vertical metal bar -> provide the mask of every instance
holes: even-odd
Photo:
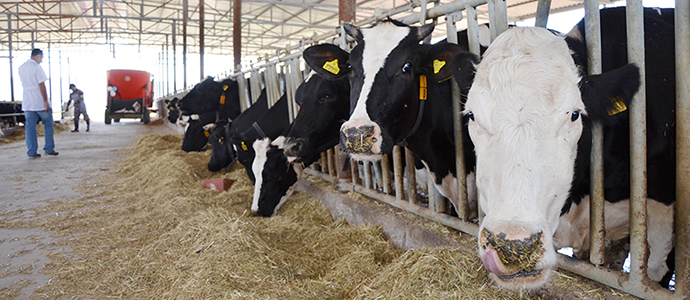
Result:
[[[427,186],[428,204],[428,208],[433,212],[437,212],[438,210],[439,202],[437,197],[435,185],[431,174],[428,169],[424,169],[427,174]]]
[[[170,94],[170,90],[169,65],[169,38],[168,34],[166,34],[165,55],[165,74],[166,90],[166,94]]]
[[[600,265],[604,263],[604,238],[605,234],[604,221],[604,199],[603,154],[603,130],[600,124],[594,124],[592,130],[591,168],[590,173],[591,182],[590,191],[591,196],[590,217],[590,242],[591,246],[590,257],[590,262],[596,265]],[[587,0],[585,3],[585,38],[588,51],[587,55],[589,63],[588,70],[588,74],[592,75],[597,74],[601,74],[601,37],[599,7],[599,0]]]
[[[541,27],[546,28],[548,20],[550,9],[551,4],[551,0],[538,0],[537,10],[535,24],[536,27]]]
[[[177,21],[173,20],[172,27],[172,38],[173,58],[173,92],[177,94],[177,74],[176,43],[176,22]]]
[[[322,152],[320,155],[320,161],[319,165],[321,166],[321,172],[324,173],[329,173],[328,170],[328,164],[327,157],[325,152]]]
[[[390,155],[388,154],[384,154],[382,159],[381,162],[382,182],[383,188],[383,192],[388,195],[392,194],[391,193],[390,186],[391,188],[390,173]]]
[[[472,54],[480,55],[479,33],[477,17],[477,11],[475,7],[471,6],[467,6],[466,9],[467,28],[469,49]]]
[[[139,25],[138,32],[139,30],[138,37],[138,50],[140,53],[141,49],[141,44],[143,28],[144,10],[144,0],[141,0],[140,7],[140,14]]]
[[[676,211],[676,253],[675,264],[676,268],[675,291],[682,297],[690,298],[690,248],[686,246],[690,244],[690,196],[690,149],[690,118],[690,76],[690,57],[687,52],[690,47],[690,1],[682,0],[677,0],[675,6],[675,29],[676,81],[676,100],[677,106],[676,121],[676,145],[677,153],[676,174],[677,172]]]
[[[402,156],[402,151],[401,147],[396,145],[393,149],[394,176],[395,192],[395,196],[397,201],[401,201],[404,197],[403,196],[403,179]]]
[[[350,168],[351,172],[352,182],[354,185],[361,185],[361,181],[359,175],[359,169],[358,171],[359,166],[358,162],[356,160],[352,159],[350,159]]]
[[[491,42],[499,35],[508,28],[507,5],[505,0],[488,0],[489,13],[490,17],[490,22]]]
[[[457,204],[456,210],[460,219],[466,220],[468,215],[467,192],[467,186],[465,174],[466,174],[466,168],[464,159],[462,110],[460,90],[457,84],[454,80],[451,80],[452,94],[453,123],[454,129],[455,154],[456,162],[455,166],[456,170],[457,178],[456,182],[457,194],[458,199],[452,199],[450,200]],[[456,16],[449,15],[447,23],[448,31],[448,42],[457,44],[457,39],[456,28],[454,24]]]
[[[60,88],[60,98],[61,104],[64,102],[62,88],[63,90],[63,86],[62,65],[62,61],[61,50],[59,50],[58,55],[59,63],[58,61],[59,66],[59,70],[60,78],[59,82]],[[69,70],[69,66],[68,69]],[[69,71],[68,72],[69,75]]]
[[[241,0],[233,0],[233,35],[234,71],[238,73],[241,69]]]
[[[182,55],[183,65],[183,89],[187,89],[187,29],[188,7],[188,0],[183,0],[183,16],[182,18],[183,22],[182,35],[183,43],[183,51]]]
[[[333,177],[337,177],[337,174],[335,164],[334,151],[332,148],[327,150],[327,154],[328,164],[329,175]]]
[[[237,75],[236,79],[238,83],[239,92],[240,104],[241,111],[245,111],[248,107],[247,93],[246,86],[246,80],[244,77],[244,73]]]
[[[416,201],[416,181],[415,166],[415,162],[414,155],[409,149],[405,148],[405,160],[406,164],[405,169],[405,176],[408,180],[407,181],[408,185],[405,187],[406,191],[406,197],[410,204],[414,204]]]
[[[32,31],[31,34],[31,49],[34,49],[35,47],[35,32]]]
[[[51,49],[50,36],[49,38],[47,50],[48,56],[48,78],[51,78],[52,74],[51,63]],[[52,107],[52,99],[53,101],[52,94],[52,80],[48,80],[48,94]],[[60,107],[60,111],[62,111],[62,98],[61,100]],[[62,86],[59,88],[62,89]]]
[[[205,19],[204,12],[204,0],[199,0],[199,42],[200,64],[200,80],[203,80],[205,76],[204,67],[204,49],[205,45],[204,44],[205,34],[204,17]]]
[[[636,64],[640,69],[640,88],[630,104],[630,145],[631,169],[630,230],[631,273],[630,277],[633,282],[642,282],[646,276],[648,252],[647,241],[647,211],[646,207],[647,195],[647,178],[646,173],[647,161],[646,132],[646,102],[644,42],[644,24],[642,0],[628,0],[626,10],[628,54],[628,62]]]
[[[11,14],[7,14],[8,22],[8,38],[9,60],[10,81],[10,85],[11,101],[15,101],[14,91],[13,72],[13,65],[12,44],[12,24]]]
[[[364,185],[367,189],[371,189],[372,187],[371,165],[371,162],[369,161],[363,161],[364,171]]]

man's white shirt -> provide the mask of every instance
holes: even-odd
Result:
[[[19,67],[18,71],[23,88],[24,95],[23,93],[22,111],[44,111],[45,109],[43,98],[40,91],[39,84],[46,81],[47,77],[42,68],[35,60],[30,59]]]

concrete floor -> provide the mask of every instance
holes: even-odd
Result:
[[[90,132],[85,132],[85,124],[80,125],[81,132],[75,133],[67,131],[55,135],[56,150],[60,154],[56,157],[43,155],[44,140],[39,136],[39,151],[43,156],[37,159],[28,159],[24,141],[0,146],[0,221],[16,221],[27,220],[34,217],[30,209],[47,205],[51,201],[72,199],[81,195],[74,187],[95,182],[109,170],[109,164],[118,157],[118,150],[132,145],[140,134],[170,134],[177,133],[172,127],[164,124],[154,125],[155,123],[144,125],[137,120],[124,120],[106,126],[102,121],[92,124]],[[14,283],[26,280],[30,282],[15,299],[28,299],[35,289],[48,283],[51,277],[39,271],[51,260],[44,254],[71,251],[54,243],[58,240],[50,236],[49,232],[36,228],[9,229],[0,227],[0,274],[10,274],[0,278],[0,290],[9,287]]]

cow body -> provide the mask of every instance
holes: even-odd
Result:
[[[350,88],[347,78],[342,78],[335,80],[329,80],[312,72],[305,81],[296,89],[295,100],[300,106],[300,110],[289,129],[271,143],[265,141],[256,145],[257,158],[254,162],[253,170],[257,178],[255,189],[253,210],[260,216],[273,216],[290,195],[299,175],[291,165],[296,163],[300,168],[308,166],[320,158],[320,153],[337,145],[339,140],[339,129],[341,124],[349,115],[349,97]],[[341,51],[346,55],[344,51],[332,45],[327,45],[335,51]],[[257,179],[261,175],[261,182]]]
[[[471,118],[468,128],[476,153],[476,180],[480,205],[486,216],[480,226],[479,253],[486,268],[499,285],[510,288],[538,288],[546,283],[556,263],[553,239],[561,213],[568,213],[571,205],[576,204],[589,193],[589,173],[592,123],[600,123],[604,130],[605,198],[612,203],[629,198],[629,113],[627,108],[639,87],[639,72],[636,66],[626,64],[625,14],[623,8],[601,10],[603,74],[587,76],[587,56],[579,24],[567,37],[557,36],[543,28],[516,28],[507,30],[494,41],[483,57],[470,90],[464,113]],[[673,135],[667,135],[673,125],[674,97],[667,97],[663,89],[675,86],[673,55],[663,55],[661,47],[673,49],[673,29],[653,10],[645,9],[645,38],[647,50],[647,111],[649,198],[665,203],[669,200],[656,184],[661,184],[665,192],[673,194],[675,180],[673,152]]]

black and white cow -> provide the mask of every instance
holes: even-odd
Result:
[[[278,137],[290,125],[288,113],[288,100],[285,93],[272,107],[257,120],[248,126],[246,130],[230,137],[230,142],[234,149],[237,155],[237,159],[245,168],[249,177],[256,184],[260,185],[260,181],[257,184],[255,175],[251,168],[256,154],[254,144],[266,140],[270,141]]]
[[[167,118],[169,122],[173,124],[177,123],[178,120],[180,116],[179,109],[177,108],[177,104],[180,100],[176,97],[175,97],[171,100],[165,100],[166,106],[168,111]]]
[[[239,93],[239,86],[236,80],[228,78],[220,82],[216,82],[213,77],[207,77],[205,80],[199,83],[186,95],[178,101],[178,107],[182,115],[188,115],[197,114],[205,112],[218,111],[220,119],[233,119],[238,116],[241,112]]]
[[[358,160],[380,160],[383,153],[391,153],[394,145],[404,143],[428,168],[441,195],[453,200],[456,207],[457,192],[455,158],[455,145],[452,110],[452,99],[450,79],[451,75],[460,86],[462,96],[467,94],[478,58],[460,46],[442,42],[431,46],[418,43],[432,32],[434,24],[413,28],[393,20],[381,22],[370,28],[358,29],[352,26],[345,26],[346,32],[359,42],[348,56],[325,48],[305,53],[305,60],[313,60],[314,70],[324,77],[333,78],[349,75],[351,90],[351,117],[341,127],[340,149]],[[468,174],[473,171],[474,161],[471,142],[465,133],[464,148]],[[336,76],[330,72],[335,66],[336,61],[338,69],[348,71]]]
[[[207,144],[209,140],[210,132],[215,126],[215,124],[218,120],[218,116],[217,112],[204,112],[190,116],[184,135],[181,149],[186,152],[195,151],[201,151]]]
[[[212,152],[209,162],[207,166],[209,170],[215,172],[227,167],[236,159],[236,152],[231,143],[230,144],[231,137],[246,130],[265,113],[268,111],[268,103],[266,90],[264,88],[259,97],[254,104],[253,104],[238,116],[231,122],[224,122],[212,129],[208,142],[212,145]]]
[[[568,213],[572,204],[578,204],[589,192],[589,175],[592,123],[601,123],[604,129],[605,197],[612,204],[629,198],[629,113],[627,109],[640,84],[638,67],[627,64],[626,31],[624,7],[601,10],[601,30],[603,75],[588,75],[583,25],[579,24],[564,38],[542,28],[512,28],[500,35],[485,52],[468,95],[464,113],[471,119],[468,128],[476,153],[476,181],[481,209],[487,214],[480,226],[478,245],[484,266],[499,285],[511,288],[538,288],[546,283],[556,264],[553,235],[559,224],[559,215]],[[673,25],[666,22],[656,10],[645,9],[645,21],[648,160],[648,197],[662,203],[675,202],[675,130],[674,126],[675,80]]]
[[[298,181],[299,173],[293,169],[292,164],[298,164],[298,168],[307,167],[320,158],[320,153],[337,145],[339,140],[339,127],[349,116],[350,85],[346,77],[330,80],[312,72],[296,91],[295,100],[300,106],[300,110],[288,131],[272,142],[264,141],[255,145],[257,155],[253,168],[256,178],[255,190],[252,208],[256,214],[266,217],[274,215],[291,194],[293,186]],[[348,54],[336,46],[325,43],[322,47],[330,48],[341,56]],[[311,47],[304,51],[305,58],[309,55]],[[311,61],[307,59],[307,63],[313,68]]]

